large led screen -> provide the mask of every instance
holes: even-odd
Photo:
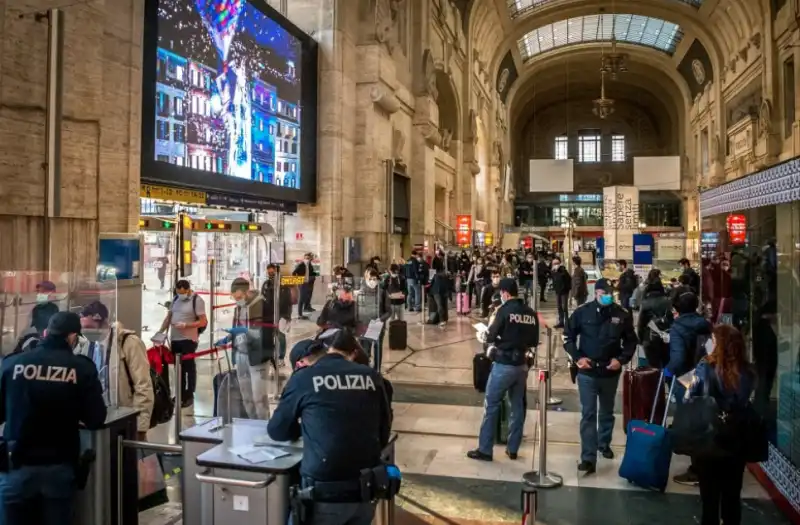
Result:
[[[316,86],[304,86],[306,82],[316,84],[316,48],[309,45],[312,40],[259,0],[153,0],[157,6],[157,28],[155,36],[154,90],[152,151],[148,152],[159,182],[188,183],[197,187],[258,194],[301,201],[314,200],[302,197],[313,194],[314,177],[316,157],[312,142],[316,140]],[[152,178],[144,168],[142,179]],[[170,173],[178,180],[170,181]]]

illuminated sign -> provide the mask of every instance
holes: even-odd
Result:
[[[241,224],[240,226],[240,230],[243,231],[261,231],[261,226],[257,224]]]
[[[150,185],[140,185],[140,197],[145,198],[168,201],[178,202],[192,204],[206,204],[206,192],[162,186]]]
[[[297,286],[301,285],[305,283],[305,276],[281,276],[280,281],[280,286]]]
[[[745,244],[747,235],[747,223],[746,216],[741,214],[733,214],[728,216],[726,221],[730,244]]]
[[[485,235],[484,241],[486,246],[490,246],[493,245],[493,233],[491,232],[486,232]]]
[[[185,214],[180,214],[178,222],[181,226],[178,232],[179,236],[179,244],[181,252],[180,260],[180,272],[183,277],[189,277],[192,273],[192,253],[193,243],[192,234],[193,236],[192,227],[193,225],[191,217]]]
[[[462,247],[467,247],[471,245],[472,231],[472,224],[471,215],[456,215],[456,244]]]

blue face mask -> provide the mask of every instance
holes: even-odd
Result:
[[[603,295],[598,298],[599,303],[603,306],[608,306],[612,304],[613,302],[613,296],[609,294],[605,294],[607,295]]]

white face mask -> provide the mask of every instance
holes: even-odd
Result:
[[[527,262],[531,263],[533,262],[533,258],[527,258]]]
[[[368,287],[372,289],[376,288],[378,285],[378,281],[374,280],[368,280],[367,283]]]
[[[246,299],[241,299],[236,301],[237,306],[238,306],[242,307],[246,305]]]
[[[558,264],[553,264],[552,266],[553,270],[558,270],[560,267],[560,265]]]
[[[492,284],[495,286],[499,285],[500,281],[500,279],[492,279]]]
[[[38,293],[36,297],[36,301],[39,303],[44,303],[49,302],[50,298],[50,294]]]
[[[90,342],[86,337],[82,335],[78,335],[75,342],[73,346],[73,352],[77,355],[88,355]]]

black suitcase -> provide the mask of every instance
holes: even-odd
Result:
[[[389,345],[389,350],[406,350],[407,346],[407,322],[399,320],[394,320],[389,323],[388,333]]]
[[[247,418],[247,413],[244,406],[237,374],[235,370],[230,370],[226,371],[221,371],[215,375],[212,382],[214,395],[213,412],[213,417],[222,417],[225,421],[229,421],[233,418]]]
[[[491,372],[492,364],[491,360],[483,353],[477,353],[473,359],[473,385],[476,390],[480,392],[485,392],[489,376]]]

